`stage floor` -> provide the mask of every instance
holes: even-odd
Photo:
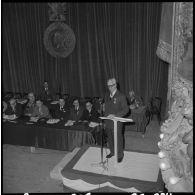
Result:
[[[106,169],[102,168],[99,163],[101,162],[101,151],[100,147],[83,146],[65,166],[62,170],[61,173],[63,184],[68,187],[77,191],[89,192],[95,189],[102,188],[107,186],[126,192],[152,192],[163,191],[164,185],[159,168],[159,159],[157,155],[158,154],[141,153],[137,151],[125,151],[123,162],[119,163],[117,167],[114,166],[114,157],[110,158],[105,164]],[[109,149],[103,149],[103,162],[106,158],[104,157],[109,153]]]

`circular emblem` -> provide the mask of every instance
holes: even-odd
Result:
[[[76,40],[74,33],[70,27],[66,24],[57,22],[52,24],[45,30],[44,35],[44,44],[46,49],[52,56],[57,57],[66,57],[73,51],[75,46]]]

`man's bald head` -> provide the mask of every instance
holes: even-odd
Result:
[[[116,84],[116,79],[115,78],[111,78],[109,79],[108,79],[107,83],[108,87],[109,85],[113,85]]]

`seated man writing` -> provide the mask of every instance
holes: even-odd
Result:
[[[100,114],[94,109],[91,101],[87,101],[86,103],[86,107],[83,112],[83,114],[80,120],[91,122],[98,122],[100,121],[99,116]]]
[[[51,116],[49,112],[49,108],[48,110],[47,106],[43,105],[43,102],[39,99],[37,100],[36,101],[36,105],[33,112],[31,116],[34,117],[36,117],[40,119],[41,118],[51,118]]]
[[[16,102],[16,99],[12,98],[9,100],[9,103],[6,110],[5,111],[5,115],[7,115],[11,118],[17,118],[21,116],[22,114],[22,109],[21,105]]]
[[[29,99],[26,105],[25,106],[24,115],[29,116],[31,116],[34,110],[36,104],[35,101],[35,96],[33,92],[30,92],[28,95],[28,99]]]

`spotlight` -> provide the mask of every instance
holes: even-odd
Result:
[[[165,153],[161,151],[158,153],[159,158],[164,158],[165,157]]]
[[[162,170],[166,170],[166,164],[165,163],[161,163],[160,166],[160,167]]]
[[[162,161],[160,162],[160,166],[161,170],[165,170],[164,171],[170,168],[170,165],[168,159],[165,159],[165,158],[159,161]]]
[[[161,140],[162,138],[163,140],[164,135],[162,132],[160,135]]]
[[[177,177],[170,177],[169,180],[170,184],[174,185],[175,184],[181,179]]]

